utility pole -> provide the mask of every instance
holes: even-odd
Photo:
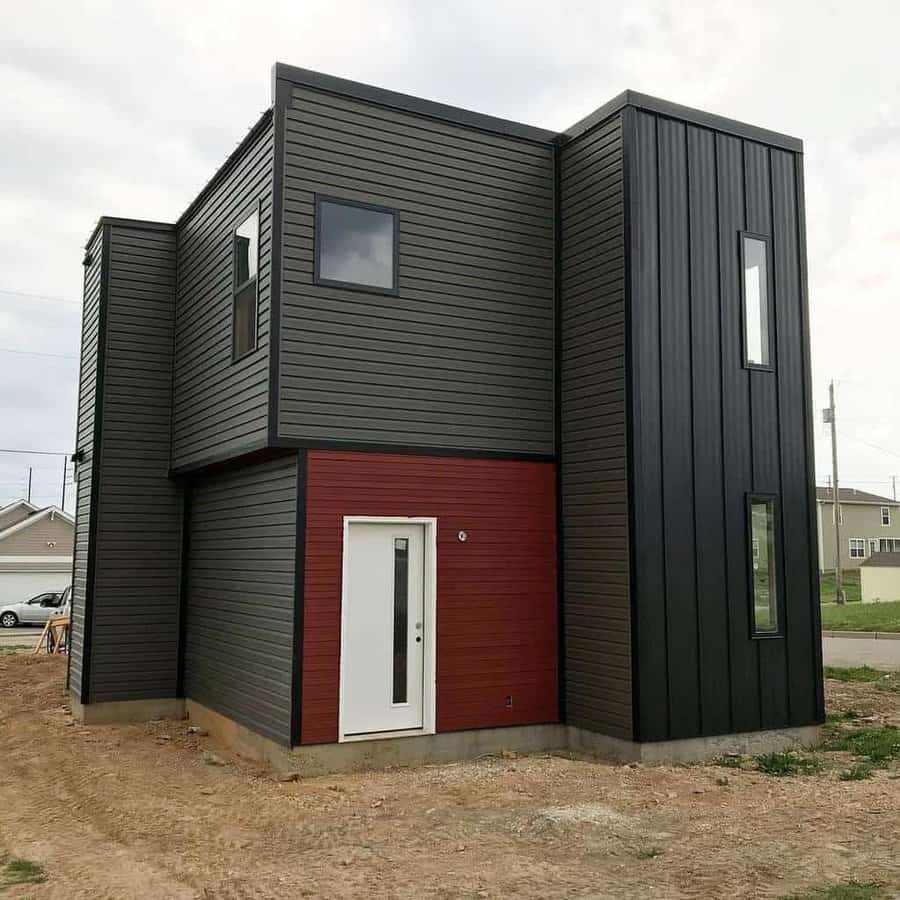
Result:
[[[843,605],[845,601],[842,585],[841,544],[840,530],[841,522],[841,509],[839,493],[836,421],[834,391],[834,381],[832,380],[829,386],[829,394],[830,406],[823,411],[823,420],[831,425],[832,463],[832,482],[835,542],[835,597],[837,605]]]
[[[62,476],[61,504],[59,509],[65,510],[66,488],[68,457],[64,457]]]
[[[897,475],[891,476],[892,488],[892,497],[896,502],[897,496],[896,487],[896,483]]]
[[[32,467],[29,467],[28,473],[27,494],[27,500],[30,504],[32,493]]]

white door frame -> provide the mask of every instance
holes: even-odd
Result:
[[[436,590],[437,568],[437,519],[433,517],[343,516],[340,659],[338,742],[346,742],[427,734],[434,734],[436,723]],[[423,638],[425,645],[423,656],[423,727],[419,729],[373,733],[348,736],[344,734],[344,672],[346,619],[349,606],[346,593],[349,580],[349,550],[350,526],[355,523],[411,525],[424,525],[423,558],[424,583],[423,606],[424,613]]]

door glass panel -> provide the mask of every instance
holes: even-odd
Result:
[[[408,578],[409,563],[408,552],[408,538],[394,538],[394,619],[393,642],[393,686],[392,699],[393,703],[407,703],[408,633],[408,611],[409,601]]]

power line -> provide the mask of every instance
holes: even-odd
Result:
[[[853,441],[896,457],[900,458],[900,454],[896,451],[866,441],[851,435],[841,432],[842,436]]]
[[[45,301],[81,305],[81,301],[77,300],[62,298],[53,296],[30,293],[0,288],[0,294],[23,297],[25,298]]]
[[[10,348],[0,347],[0,352],[15,354],[20,355],[45,357],[72,360],[77,360],[79,357],[72,355],[66,355],[33,351],[26,351]]]
[[[31,455],[67,456],[69,456],[72,451],[66,451],[60,452],[40,450],[28,450],[16,449],[0,448],[0,453],[7,453]]]

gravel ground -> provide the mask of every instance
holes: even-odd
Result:
[[[3,897],[28,898],[391,898],[741,898],[778,897],[818,885],[858,878],[900,888],[900,769],[884,768],[866,781],[841,782],[837,773],[849,763],[846,754],[822,754],[823,774],[771,779],[751,767],[626,767],[558,756],[494,757],[469,763],[280,782],[258,766],[232,756],[178,722],[84,728],[73,722],[63,691],[65,659],[0,655],[0,850],[42,864],[46,881],[9,888]],[[875,722],[900,722],[900,697],[869,685],[828,683],[831,710],[853,710]]]

